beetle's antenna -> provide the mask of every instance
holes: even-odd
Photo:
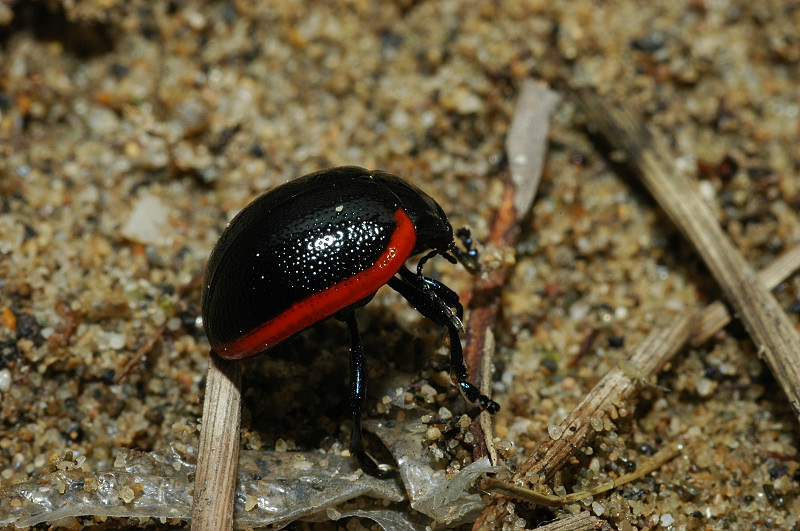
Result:
[[[451,254],[448,252],[444,251],[439,254],[446,259],[446,260],[452,264],[456,264],[459,263],[456,257],[455,257]]]
[[[417,265],[416,269],[416,273],[418,277],[422,278],[424,276],[422,271],[425,263],[430,259],[436,256],[442,254],[440,255],[446,256],[445,254],[437,250],[433,250],[421,258]]]

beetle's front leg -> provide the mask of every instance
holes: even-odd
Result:
[[[460,312],[462,307],[455,292],[440,283],[433,281],[437,287],[425,286],[418,286],[413,281],[419,277],[409,272],[412,278],[394,277],[387,284],[397,291],[415,308],[424,316],[428,318],[438,325],[447,327],[450,340],[451,373],[454,381],[464,393],[468,400],[475,402],[483,409],[492,413],[499,411],[499,405],[488,397],[480,393],[477,387],[468,382],[469,375],[463,356],[463,352],[459,335],[460,319],[453,314],[446,300],[437,296],[437,290],[449,299],[456,297],[453,306]]]

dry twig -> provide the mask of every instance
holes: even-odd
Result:
[[[210,355],[197,464],[191,524],[191,530],[219,530],[232,529],[239,446],[239,430],[241,418],[241,385],[242,373],[241,364],[224,360],[212,351]]]
[[[537,531],[587,531],[595,529],[601,529],[604,521],[593,517],[588,511],[584,511],[577,514],[537,527]]]
[[[145,341],[137,350],[122,370],[115,378],[114,383],[118,385],[125,383],[133,372],[138,368],[144,358],[153,350],[157,343],[161,340],[166,329],[166,324],[158,327],[154,332],[149,335]]]
[[[709,339],[718,331],[730,322],[732,318],[725,305],[722,301],[716,301],[705,308],[692,332],[691,345],[699,346]],[[760,272],[758,276],[762,284],[768,289],[773,289],[800,268],[800,247],[796,247],[783,253]]]
[[[535,195],[544,162],[549,124],[549,118],[560,98],[543,84],[529,80],[523,87],[515,111],[514,118],[506,143],[506,149],[510,164],[510,173],[506,176],[503,201],[494,218],[488,243],[499,249],[508,249],[515,245],[519,232],[519,223],[529,210]],[[488,394],[491,379],[489,372],[493,355],[493,342],[489,336],[497,318],[500,297],[509,269],[508,265],[488,272],[476,281],[470,305],[470,314],[467,326],[468,334],[464,353],[466,362],[474,382],[484,394]],[[492,448],[491,422],[488,414],[483,411],[471,430],[476,437],[474,457],[478,459],[488,455],[496,462],[496,457]]]

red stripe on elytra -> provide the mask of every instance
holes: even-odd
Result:
[[[293,304],[282,313],[236,340],[225,344],[211,346],[221,357],[228,359],[243,359],[259,353],[300,331],[373,294],[397,272],[411,253],[416,243],[416,230],[411,220],[402,208],[397,208],[394,214],[396,227],[386,248],[374,265],[363,271]]]

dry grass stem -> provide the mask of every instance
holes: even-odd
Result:
[[[730,322],[732,318],[725,305],[722,301],[716,301],[704,309],[698,321],[692,334],[691,342],[692,346],[699,346],[709,339],[718,331]],[[783,253],[760,272],[757,277],[767,289],[773,289],[800,268],[800,247],[796,247]]]
[[[545,494],[501,480],[494,478],[487,478],[481,483],[482,487],[492,491],[505,493],[515,498],[527,501],[542,506],[561,506],[579,502],[637,480],[651,473],[681,453],[684,448],[682,444],[671,444],[649,458],[645,458],[638,464],[635,471],[623,474],[615,478],[600,483],[589,489],[560,496],[552,494]]]
[[[537,527],[537,531],[585,531],[602,528],[603,521],[593,517],[587,510],[580,513]]]
[[[548,479],[569,460],[573,454],[577,451],[604,426],[606,419],[615,415],[618,407],[631,397],[639,385],[645,382],[660,369],[690,337],[694,312],[689,311],[673,316],[668,323],[653,330],[626,360],[625,364],[608,372],[559,426],[561,437],[546,439],[536,452],[514,474],[513,479],[536,483],[542,475]]]
[[[613,147],[624,152],[629,164],[674,223],[691,242],[717,281],[725,296],[745,325],[759,352],[788,397],[795,416],[800,418],[800,335],[788,316],[735,247],[722,229],[711,211],[695,190],[695,184],[675,167],[672,155],[662,138],[654,134],[630,111],[622,107],[612,106],[592,91],[586,90],[578,94],[589,121]]]
[[[242,373],[241,364],[224,360],[215,353],[210,353],[198,455],[192,513],[191,530],[219,530],[232,529],[239,445],[239,432],[241,417],[241,387]]]

